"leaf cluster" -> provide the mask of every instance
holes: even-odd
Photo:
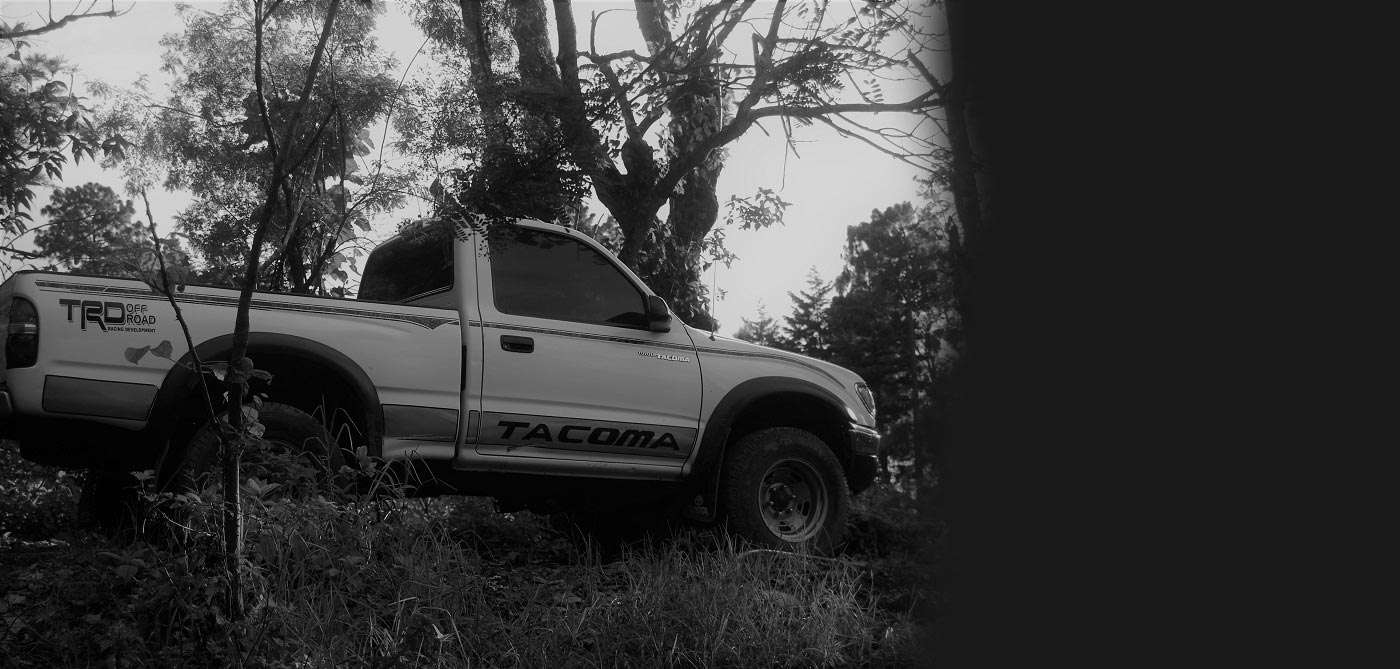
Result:
[[[12,40],[13,50],[0,61],[0,232],[12,237],[25,231],[33,220],[29,210],[35,198],[34,188],[60,179],[70,156],[76,165],[84,158],[94,159],[97,154],[120,157],[129,145],[123,137],[93,123],[87,99],[74,92],[71,69],[61,58],[25,52],[28,45],[24,40]]]
[[[177,224],[203,260],[199,281],[233,286],[247,252],[252,219],[258,214],[274,159],[273,144],[284,136],[298,106],[311,54],[317,42],[326,2],[282,0],[264,26],[263,71],[264,95],[260,101],[253,88],[253,6],[235,1],[214,12],[183,8],[184,30],[163,38],[163,69],[173,77],[168,98],[126,107],[146,163],[157,164],[164,187],[190,190],[195,201],[176,216]],[[388,114],[397,89],[390,72],[397,63],[380,53],[373,31],[382,3],[348,3],[336,15],[330,40],[301,118],[288,140],[299,167],[285,179],[263,254],[261,289],[343,294],[349,267],[364,253],[361,233],[369,231],[371,217],[401,204],[407,179],[386,171],[377,157],[371,126]],[[275,140],[268,137],[262,115],[265,107]]]

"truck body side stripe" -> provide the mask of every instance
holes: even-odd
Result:
[[[251,303],[251,309],[274,310],[347,316],[404,322],[430,329],[459,323],[459,319],[360,308],[313,304],[306,304],[254,298]],[[38,280],[34,284],[42,289],[73,293],[128,297],[150,299],[159,299],[163,297],[149,290],[123,287]],[[176,293],[176,302],[220,306],[237,306],[237,297],[195,293]]]

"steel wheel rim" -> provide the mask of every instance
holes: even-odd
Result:
[[[759,483],[757,496],[760,516],[770,531],[782,540],[790,542],[802,542],[813,538],[822,530],[829,512],[829,497],[820,474],[808,463],[797,460],[787,459],[775,463],[766,470]]]

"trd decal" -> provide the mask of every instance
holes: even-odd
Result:
[[[694,444],[696,429],[654,425],[495,413],[486,412],[481,423],[481,443],[632,454],[671,458],[685,458]]]
[[[103,332],[112,331],[153,333],[157,331],[157,317],[150,312],[150,306],[144,303],[69,299],[58,299],[59,305],[66,307],[67,322],[79,321],[81,330],[87,330],[90,322]]]
[[[458,319],[415,314],[390,312],[333,305],[275,301],[254,298],[250,306],[256,310],[272,310],[369,318],[404,322],[430,329],[445,325],[455,325],[459,323]],[[44,290],[116,296],[149,297],[152,292],[148,289],[140,289],[92,284],[82,284],[41,280],[34,284]],[[236,306],[238,297],[187,292],[175,295],[177,302],[221,306]],[[354,300],[341,300],[348,303]]]

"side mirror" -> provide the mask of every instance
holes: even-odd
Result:
[[[646,314],[649,330],[655,332],[669,332],[671,328],[671,315],[664,299],[655,295],[648,295],[646,301]]]

